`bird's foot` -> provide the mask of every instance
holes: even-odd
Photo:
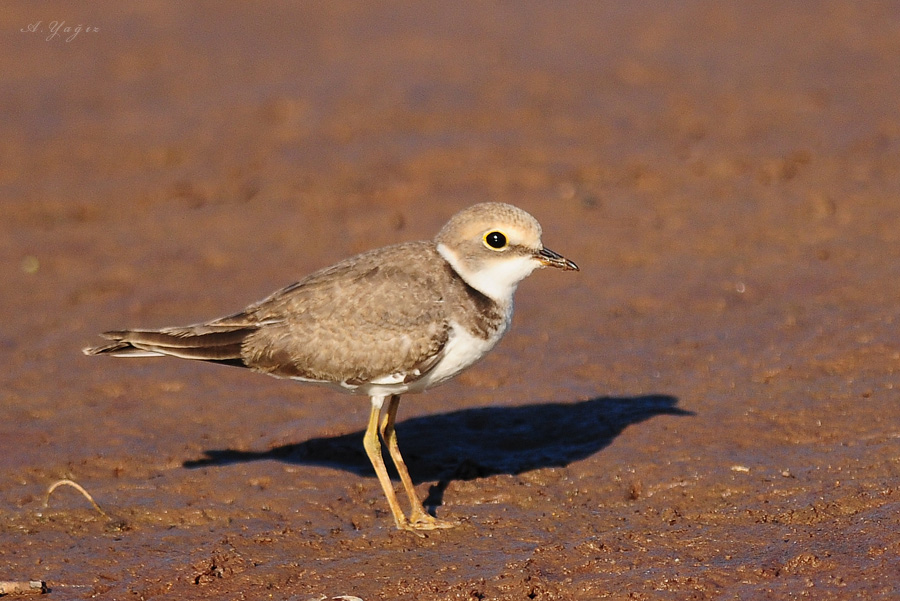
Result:
[[[415,531],[430,530],[453,528],[460,525],[460,522],[453,520],[445,520],[433,517],[420,508],[412,510],[406,529]]]

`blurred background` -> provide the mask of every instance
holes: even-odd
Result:
[[[61,594],[219,595],[302,599],[353,593],[365,598],[595,599],[600,598],[782,598],[815,588],[820,599],[896,594],[898,475],[896,300],[900,294],[900,8],[896,2],[692,2],[297,2],[4,2],[0,17],[0,278],[0,415],[0,579],[54,579]],[[515,203],[541,220],[546,245],[579,263],[579,274],[538,273],[521,285],[513,329],[494,354],[455,382],[402,404],[399,435],[417,450],[410,468],[441,516],[472,517],[462,528],[421,542],[393,532],[375,480],[356,460],[366,401],[240,372],[173,361],[114,361],[80,355],[107,328],[185,324],[223,315],[354,252],[432,235],[459,208],[489,200]],[[130,526],[116,532],[73,493],[54,493],[54,512],[39,514],[44,490],[62,476],[76,479]],[[254,461],[236,459],[189,468],[215,450],[256,454]],[[524,458],[516,469],[483,461],[508,452]],[[321,439],[326,449],[310,460],[305,442]],[[435,450],[434,436],[463,442]]]

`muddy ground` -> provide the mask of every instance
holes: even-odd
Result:
[[[900,10],[895,2],[715,2],[345,3],[5,2],[0,17],[0,170],[2,286],[0,297],[0,580],[46,579],[53,599],[319,599],[351,594],[364,599],[891,599],[900,595],[900,441],[898,307],[900,284]],[[451,213],[484,199],[516,203],[542,220],[546,245],[580,263],[581,273],[538,272],[520,286],[513,329],[491,356],[452,383],[402,402],[398,432],[420,494],[439,517],[460,518],[462,526],[420,538],[395,529],[360,442],[369,406],[365,399],[213,365],[81,356],[102,329],[186,324],[226,314],[346,255],[384,244],[431,237]],[[102,515],[72,487],[58,488],[44,508],[47,487],[65,477],[83,485],[107,515]]]

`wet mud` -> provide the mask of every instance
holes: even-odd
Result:
[[[46,580],[52,599],[319,599],[350,595],[365,599],[891,599],[900,594],[900,409],[895,388],[900,351],[895,317],[900,288],[900,14],[891,3],[706,3],[261,4],[227,3],[5,3],[0,19],[3,135],[0,139],[0,249],[3,289],[0,299],[0,580]],[[430,237],[459,208],[485,200],[513,202],[541,220],[546,245],[579,263],[581,273],[537,272],[520,286],[512,329],[493,354],[449,384],[402,400],[397,432],[419,494],[438,517],[462,520],[460,527],[419,537],[397,530],[361,445],[368,400],[234,369],[174,360],[126,360],[81,355],[103,329],[180,325],[231,313],[314,270],[369,247]],[[61,478],[83,485],[104,513],[69,485],[46,491]]]

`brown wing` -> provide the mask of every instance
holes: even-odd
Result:
[[[387,247],[363,254],[316,273],[235,315],[207,324],[215,327],[252,329],[242,343],[242,361],[250,368],[274,375],[335,382],[366,382],[389,375],[410,376],[433,366],[450,333],[443,302],[441,277],[446,277],[443,260],[430,243],[422,242]]]
[[[103,333],[112,343],[83,350],[87,355],[108,354],[119,356],[171,356],[243,366],[273,375],[323,381],[362,383],[387,376],[411,379],[433,367],[437,361],[450,333],[443,302],[445,263],[430,242],[418,242],[387,247],[359,255],[311,275],[236,314],[201,324],[157,330],[128,330]]]

